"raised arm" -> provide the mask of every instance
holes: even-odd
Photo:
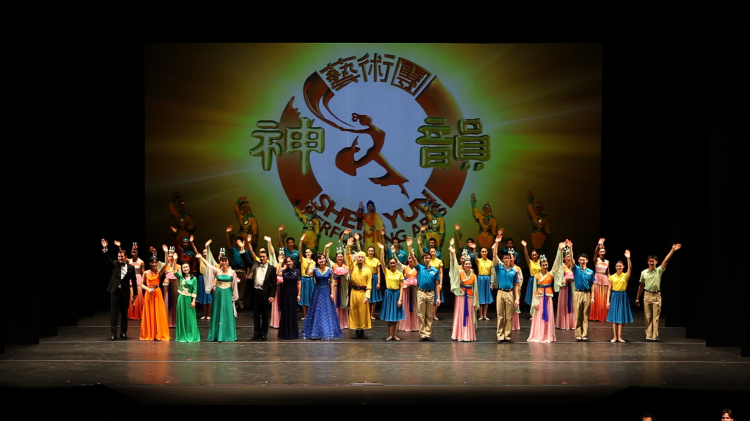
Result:
[[[475,219],[478,221],[482,218],[482,216],[478,209],[476,207],[476,198],[474,193],[472,193],[471,198],[472,213],[473,213]]]
[[[252,247],[252,235],[248,235],[247,240],[247,248],[252,259],[252,260],[257,261],[258,259]],[[273,251],[272,247],[268,249],[269,257],[269,259]]]
[[[502,240],[502,230],[498,231],[498,235],[496,237],[495,242],[492,247],[493,251],[493,263],[494,265],[498,265],[500,263],[500,259],[498,257],[499,252],[498,254],[499,245]]]
[[[351,256],[351,249],[354,243],[354,239],[355,238],[351,237],[347,239],[347,241],[344,252],[344,256],[345,262],[350,271],[351,271],[352,268],[354,263]]]
[[[598,261],[598,253],[599,249],[603,247],[605,239],[604,238],[600,238],[595,249],[595,251],[592,258],[593,260],[594,266]]]
[[[418,262],[415,255],[414,254],[413,248],[411,247],[413,243],[413,238],[411,237],[407,237],[406,240],[406,242],[409,254],[415,262]]]
[[[378,242],[377,245],[379,247],[380,251],[380,256],[379,258],[382,265],[383,269],[384,270],[389,267],[386,265],[385,254],[384,250],[385,248],[383,243]]]
[[[681,248],[681,244],[677,243],[679,244],[673,244],[672,248],[669,253],[665,258],[662,264],[661,265],[662,269],[666,269],[666,267],[674,252],[679,249]]]
[[[527,246],[527,242],[524,240],[522,240],[521,243],[524,249],[524,252],[527,263],[527,266],[530,267],[530,263],[531,261],[528,253]]]
[[[108,243],[105,239],[101,239],[102,250],[102,254],[105,261],[106,262],[108,262],[110,266],[114,267],[115,265],[113,260],[107,255],[108,247]]]
[[[631,255],[629,250],[626,250],[624,254],[627,260],[628,268],[627,272],[628,279],[630,278],[631,274],[631,270],[632,266],[630,257]]]
[[[356,242],[357,249],[358,251],[362,251],[361,248],[360,237],[359,233],[354,233],[354,237]]]
[[[458,248],[463,248],[463,247],[460,235],[460,226],[457,222],[454,226],[456,239],[458,246]]]
[[[282,238],[282,230],[284,229],[284,225],[282,224],[278,229],[278,239],[280,246],[278,247],[283,248],[285,247],[285,245]]]
[[[233,226],[228,226],[226,230],[226,236],[227,252],[228,256],[229,254],[229,250],[231,250],[233,246],[231,242],[230,235],[231,232],[233,232]]]

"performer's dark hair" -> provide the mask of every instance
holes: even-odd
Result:
[[[292,240],[294,243],[295,241],[294,237],[287,237],[285,241],[285,242],[289,242],[287,241]]]
[[[730,418],[733,418],[733,413],[731,409],[730,409],[727,408],[722,410],[721,415],[727,414]]]
[[[511,254],[507,252],[502,252],[501,257],[501,259],[507,256],[508,257],[510,258],[511,256]]]
[[[538,250],[534,248],[531,250],[531,253],[537,252],[535,253],[539,254]]]
[[[649,255],[647,259],[648,260],[653,259],[657,261],[658,261],[658,257],[655,255]]]
[[[467,244],[469,242],[476,243],[476,241],[472,238],[471,237],[466,240]]]
[[[317,253],[315,256],[315,261],[317,265],[318,260],[322,257],[326,258],[326,262],[327,264],[327,259],[325,254],[321,253]],[[325,267],[325,264],[324,265]]]
[[[619,264],[623,264],[621,265],[625,266],[625,264],[622,260],[618,260],[615,264],[615,265]]]
[[[588,260],[589,258],[587,254],[586,253],[582,253],[578,256],[581,257],[586,258]]]
[[[430,257],[431,259],[431,255],[428,253],[422,253],[422,259],[424,260],[425,257]]]
[[[486,247],[480,247],[480,254],[481,254],[482,249],[487,250],[487,251],[489,255],[490,249]]]
[[[650,417],[653,421],[655,419],[653,414],[649,412],[643,412],[641,416],[642,420],[644,418]]]
[[[513,241],[514,243],[514,240],[513,239],[509,237],[510,238],[506,238],[505,243],[507,244],[508,241]]]
[[[267,258],[268,256],[268,251],[266,250],[259,250],[259,251],[258,255],[261,256],[259,255],[265,254]]]
[[[288,259],[289,260],[294,264],[294,261],[292,257],[290,256],[285,256],[284,261],[285,265]]]

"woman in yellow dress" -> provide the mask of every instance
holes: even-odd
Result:
[[[491,285],[493,274],[494,276],[493,260],[488,259],[489,252],[487,247],[480,247],[480,258],[475,261],[478,269],[477,284],[477,291],[476,291],[479,300],[480,310],[479,320],[491,320],[487,317],[488,305],[494,302],[492,295]]]

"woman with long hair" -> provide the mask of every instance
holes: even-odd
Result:
[[[612,288],[610,295],[607,297],[606,306],[608,310],[606,321],[612,323],[613,331],[613,338],[610,342],[627,342],[622,337],[623,324],[633,322],[632,314],[626,290],[632,267],[630,259],[630,253],[627,249],[624,254],[627,260],[628,268],[627,272],[623,273],[624,266],[622,261],[617,261],[615,268],[617,272],[609,278]]]
[[[487,317],[488,305],[494,302],[491,289],[492,274],[494,273],[493,262],[492,260],[488,259],[488,248],[483,246],[480,249],[480,258],[476,261],[478,269],[477,283],[476,292],[478,296],[480,308],[479,320],[491,320]]]
[[[594,298],[594,302],[591,307],[589,320],[606,321],[608,310],[606,303],[609,298],[611,286],[609,280],[609,261],[605,259],[606,252],[604,245],[605,238],[600,238],[594,253],[595,259],[595,278],[592,290],[592,298]]]
[[[419,331],[419,321],[417,311],[417,289],[418,285],[417,276],[417,263],[410,252],[407,258],[407,266],[402,266],[400,262],[396,265],[398,270],[403,271],[405,279],[403,284],[402,303],[404,307],[405,318],[399,322],[398,327],[399,330],[410,332],[415,332]]]
[[[302,337],[308,339],[333,340],[343,337],[338,321],[338,318],[335,306],[335,297],[330,286],[334,283],[332,268],[327,266],[328,259],[324,253],[318,253],[315,257],[316,266],[308,268],[308,275],[313,275],[315,282],[315,287],[310,304],[310,307],[302,329]],[[327,250],[331,243],[324,248]]]
[[[144,299],[142,317],[140,332],[140,340],[148,340],[169,341],[170,335],[165,305],[161,289],[159,287],[161,277],[166,269],[166,265],[158,269],[159,262],[157,257],[154,253],[149,261],[150,269],[144,272],[143,277],[143,281],[140,286],[144,293]]]
[[[306,320],[308,311],[311,301],[315,286],[314,278],[311,274],[312,270],[315,266],[315,262],[313,259],[313,251],[308,247],[304,252],[304,258],[302,258],[300,262],[301,268],[301,299],[299,303],[303,309],[303,316],[302,320]],[[301,242],[304,240],[304,233]]]
[[[278,338],[290,340],[299,338],[298,313],[298,303],[300,299],[301,287],[300,271],[294,267],[294,262],[292,257],[287,256],[277,267],[277,277],[282,277],[282,282],[277,289],[281,291],[279,298],[280,317],[279,324]]]
[[[229,265],[229,258],[224,254],[219,255],[219,269],[209,264],[203,256],[199,254],[197,256],[204,265],[207,270],[204,275],[206,292],[213,291],[213,302],[212,311],[208,334],[207,341],[213,341],[224,342],[237,340],[236,325],[237,312],[234,303],[239,297],[237,286],[237,276],[235,272]]]
[[[340,329],[349,329],[349,268],[345,262],[344,251],[340,246],[336,253],[336,263],[331,263],[334,277],[334,283],[332,287],[335,298]],[[350,238],[348,242],[353,244],[353,238]]]
[[[198,284],[196,277],[191,274],[190,266],[187,262],[182,265],[182,273],[175,273],[179,283],[177,305],[177,317],[175,329],[175,341],[180,342],[200,342],[200,334],[198,329],[195,308]]]

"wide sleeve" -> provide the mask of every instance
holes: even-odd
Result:
[[[212,253],[209,245],[207,248],[207,262],[209,266],[211,266],[216,267],[218,263],[217,262],[214,257]]]
[[[237,312],[235,304],[239,297],[237,283],[238,283],[238,279],[235,271],[230,269],[229,273],[232,277],[232,304],[235,318],[236,316],[237,318]]]
[[[565,274],[563,265],[562,250],[558,247],[555,259],[552,268],[551,273],[553,277],[553,287],[555,292],[559,292],[560,288],[564,285],[565,281]]]
[[[372,284],[372,276],[373,278],[372,272],[368,269],[369,274],[366,275],[366,286],[365,297],[369,300],[371,296]]]
[[[214,266],[210,265],[205,265],[204,280],[204,286],[206,294],[210,294],[213,288],[215,283],[216,277],[219,273],[219,269]],[[201,255],[200,260],[205,263],[205,262]]]
[[[532,318],[536,311],[535,306],[536,306],[541,303],[537,293],[538,289],[537,276],[535,275],[536,276],[532,276],[532,280],[530,280],[530,282],[529,287],[533,287],[532,292],[532,301],[530,311],[530,316],[531,314]]]
[[[197,291],[198,283],[197,285],[198,279],[195,277],[192,278],[193,281],[187,285],[188,287],[188,293],[189,293],[191,297],[196,298],[197,296]]]
[[[492,265],[490,269],[491,283],[491,288],[497,289],[498,287],[498,275],[495,270],[497,270],[495,265]]]
[[[460,269],[455,253],[451,253],[449,267],[449,273],[451,290],[455,296],[460,296],[465,295],[461,289]]]

